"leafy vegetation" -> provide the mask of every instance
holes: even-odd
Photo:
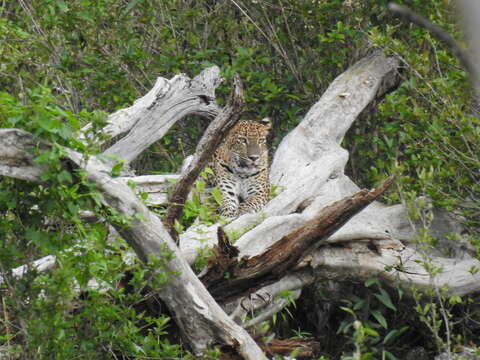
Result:
[[[223,103],[234,72],[239,72],[246,86],[247,117],[274,117],[273,148],[293,128],[334,78],[355,61],[377,48],[401,59],[403,83],[351,129],[343,144],[351,153],[348,173],[359,183],[369,187],[390,173],[398,174],[398,188],[389,194],[387,201],[412,203],[420,195],[433,200],[422,209],[413,206],[412,218],[428,228],[433,216],[433,205],[463,216],[473,244],[480,251],[480,121],[467,75],[447,48],[425,31],[394,19],[386,9],[387,0],[280,0],[273,2],[246,0],[77,0],[19,0],[0,3],[0,126],[22,128],[56,145],[51,151],[37,154],[36,160],[48,168],[43,177],[49,186],[4,178],[0,179],[0,269],[6,280],[0,287],[0,355],[6,345],[14,358],[157,359],[192,358],[181,346],[171,319],[160,309],[157,317],[147,316],[145,269],[134,263],[125,262],[127,246],[120,240],[108,241],[106,224],[84,222],[80,210],[88,210],[121,224],[129,221],[101,207],[96,191],[80,171],[63,171],[61,144],[88,155],[100,151],[90,144],[86,146],[76,139],[76,131],[86,123],[93,123],[92,134],[103,125],[105,114],[126,106],[150,89],[158,75],[168,78],[181,71],[193,75],[213,63],[220,66],[226,80],[218,95]],[[406,300],[400,290],[387,292],[375,278],[362,286],[350,286],[349,293],[335,292],[336,298],[325,296],[325,284],[306,290],[291,313],[270,326],[280,334],[292,335],[294,329],[311,332],[322,343],[323,359],[349,358],[353,359],[404,358],[411,348],[422,345],[429,355],[459,344],[478,343],[480,314],[479,303],[469,298],[449,298],[441,292]],[[191,118],[180,123],[137,164],[137,172],[175,171],[186,153],[191,152],[206,125],[204,120]],[[451,0],[402,1],[461,39]],[[9,270],[48,254],[57,255],[58,267],[41,275],[32,270],[17,280]],[[207,223],[215,218],[210,205],[200,204],[201,181],[178,226],[186,226],[198,216]],[[325,312],[322,325],[316,325],[305,309],[319,309],[321,301],[336,309]],[[418,241],[425,246],[435,246],[425,231]],[[101,285],[96,290],[86,286],[94,278]]]

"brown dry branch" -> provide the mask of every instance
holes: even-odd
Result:
[[[295,352],[296,356],[300,358],[316,358],[320,352],[320,344],[312,338],[298,338],[278,339],[276,338],[268,340],[263,339],[259,336],[255,338],[255,339],[262,350],[269,356],[273,357],[276,355],[289,356]],[[237,360],[241,359],[238,355],[230,352],[226,349],[222,349],[222,354],[219,360]]]
[[[159,297],[163,300],[172,312],[186,342],[196,354],[201,354],[209,347],[217,343],[231,348],[245,359],[265,359],[264,354],[247,332],[230,319],[214,300],[193,272],[159,218],[145,206],[128,185],[124,178],[114,178],[110,175],[112,164],[92,155],[86,159],[83,155],[65,147],[65,157],[69,164],[84,170],[89,181],[96,185],[104,206],[115,209],[119,213],[131,220],[128,226],[111,222],[113,226],[132,248],[140,260],[147,265],[160,256],[163,268],[158,270],[172,275],[159,293]],[[0,129],[0,174],[21,179],[40,182],[43,169],[33,161],[33,149],[40,146],[43,151],[52,147],[47,142],[37,142],[30,133],[16,129]],[[207,77],[205,83],[188,81],[183,77],[181,86],[165,100],[164,107],[172,100],[176,105],[186,95],[189,99],[186,106],[192,110],[204,96],[205,89],[211,90],[212,77]],[[163,100],[161,96],[152,100],[155,108]],[[181,112],[166,119],[179,118],[186,114]],[[134,136],[132,146],[139,150]],[[206,109],[211,108],[210,97]],[[167,93],[172,86],[166,86]],[[172,256],[161,255],[168,253]]]
[[[199,142],[194,156],[190,163],[178,180],[169,198],[169,206],[163,221],[165,226],[173,238],[177,240],[178,236],[173,226],[175,220],[179,218],[183,210],[183,206],[192,187],[199,174],[213,155],[215,151],[229,131],[238,121],[243,110],[245,104],[243,88],[241,80],[237,73],[234,78],[233,89],[228,103],[220,112],[208,127]]]

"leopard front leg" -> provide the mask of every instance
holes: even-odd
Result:
[[[220,215],[226,218],[235,218],[238,214],[239,205],[239,201],[238,186],[234,180],[230,179],[225,180],[218,184],[222,197],[222,204],[220,208]]]

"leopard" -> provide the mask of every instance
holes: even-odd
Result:
[[[265,118],[260,121],[248,120],[241,120],[231,129],[226,137],[214,153],[213,158],[209,165],[213,172],[211,183],[221,191],[222,201],[219,211],[220,215],[228,219],[233,219],[247,213],[259,212],[269,200],[270,189],[269,176],[269,156],[267,144],[267,139],[271,126],[271,118]]]

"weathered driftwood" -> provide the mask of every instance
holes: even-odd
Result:
[[[91,156],[87,159],[75,151],[65,148],[68,159],[86,171],[89,180],[97,185],[105,205],[113,208],[131,220],[128,227],[117,224],[112,224],[118,232],[132,247],[137,255],[143,262],[148,263],[155,257],[168,252],[172,255],[161,259],[166,263],[163,271],[175,274],[163,287],[160,296],[175,315],[175,320],[182,331],[182,334],[195,352],[200,353],[216,343],[229,347],[246,359],[261,359],[265,358],[261,350],[248,334],[224,313],[192,271],[158,217],[147,208],[125,182],[125,179],[110,177],[111,164],[102,162],[96,156]],[[37,165],[30,160],[34,157],[29,152],[32,146],[43,146],[48,149],[48,144],[35,140],[32,135],[24,131],[15,129],[1,129],[0,134],[0,142],[5,150],[0,156],[0,160],[5,167],[1,168],[2,174],[32,181],[40,181],[41,168],[36,167],[37,173],[32,173],[30,168]],[[209,77],[203,85],[196,81],[194,88],[201,89],[210,83]],[[198,96],[205,102],[209,102],[211,97],[204,99],[204,94],[189,94],[188,97]],[[13,153],[7,146],[13,143],[19,144]],[[174,104],[169,105],[174,108],[183,95],[174,97]],[[192,88],[190,83],[187,87],[190,92]],[[161,99],[156,99],[155,104]]]
[[[33,139],[30,135],[20,130],[10,129],[10,131],[2,133],[0,144],[0,175],[24,180],[37,182],[41,181],[40,176],[44,170],[43,168],[33,161],[35,155],[32,150],[37,149],[41,151],[45,143],[37,139]]]
[[[346,131],[365,109],[396,84],[397,61],[377,53],[362,60],[338,77],[295,129],[283,139],[274,156],[271,172],[271,181],[282,189],[281,193],[269,203],[262,214],[247,214],[227,225],[225,229],[246,232],[235,244],[239,251],[238,257],[249,256],[252,262],[278,241],[315,218],[325,206],[356,193],[359,189],[343,172],[349,153],[340,146]],[[480,263],[464,252],[465,258],[450,259],[437,253],[432,262],[450,271],[432,277],[415,260],[424,258],[411,242],[416,235],[415,224],[410,223],[404,205],[387,206],[374,202],[325,241],[325,244],[341,242],[344,246],[313,248],[308,256],[291,261],[284,269],[285,273],[248,296],[247,300],[264,298],[258,301],[246,301],[236,298],[223,306],[241,321],[245,312],[261,311],[249,322],[250,326],[279,310],[283,304],[276,297],[283,290],[299,290],[308,284],[326,279],[361,279],[378,275],[388,281],[398,276],[405,286],[448,285],[452,293],[463,294],[478,291],[479,274],[467,270],[474,267],[480,268]],[[198,249],[208,244],[216,243],[218,225],[200,230],[196,226],[180,236],[180,251],[176,246],[160,220],[141,203],[126,183],[127,178],[110,178],[111,163],[105,164],[92,156],[87,163],[80,154],[67,150],[68,158],[87,171],[90,180],[96,184],[103,195],[105,204],[132,218],[130,228],[117,227],[118,232],[131,244],[139,258],[148,263],[151,254],[158,254],[166,248],[174,254],[173,259],[166,260],[166,270],[181,274],[166,284],[160,295],[175,314],[176,320],[194,350],[200,353],[207,345],[217,342],[231,346],[247,359],[263,359],[261,351],[248,334],[229,319],[193,273],[185,260],[194,261]],[[154,141],[158,140],[174,122],[188,113],[199,112],[213,117],[219,113],[212,101],[212,91],[219,81],[217,72],[215,76],[204,76],[205,84],[199,87],[200,80],[186,81],[184,77],[174,81],[158,80],[155,90],[124,113],[112,116],[107,132],[115,136],[125,129],[131,129],[130,133],[104,152],[122,157],[129,162]],[[14,129],[0,130],[0,174],[32,181],[40,181],[41,168],[33,162],[29,148],[49,145],[33,139],[28,133]],[[162,194],[166,191],[164,177],[157,182],[152,177],[135,179],[154,198],[152,187],[158,187]],[[180,113],[167,112],[160,119],[154,119],[169,102]],[[445,231],[438,226],[436,236],[445,237]],[[182,96],[186,96],[185,107],[181,104]],[[143,137],[142,132],[149,132],[148,139]],[[161,202],[163,195],[153,201]],[[215,74],[214,69],[204,73]],[[312,245],[319,239],[312,238]]]
[[[173,183],[179,179],[180,175],[176,174],[169,174],[165,175],[147,175],[131,177],[126,177],[118,178],[126,182],[132,181],[136,184],[135,191],[138,193],[143,193],[147,194],[146,202],[150,205],[160,205],[168,203],[168,192],[171,188]]]
[[[32,264],[20,266],[11,270],[11,275],[14,279],[21,278],[29,271],[33,270],[39,273],[52,269],[55,265],[56,261],[56,257],[52,255],[48,255],[33,262]],[[2,285],[5,281],[4,277],[0,275],[0,285]]]
[[[263,214],[246,214],[225,227],[226,232],[256,226],[246,233],[234,244],[240,251],[240,256],[254,256],[262,253],[285,235],[311,219],[326,205],[357,192],[359,188],[343,173],[349,155],[340,145],[347,130],[364,109],[395,84],[397,62],[393,59],[388,59],[376,53],[358,63],[337,78],[330,86],[297,127],[284,138],[274,156],[270,180],[284,190],[267,205]],[[416,225],[409,220],[405,205],[386,206],[375,201],[325,241],[329,243],[345,243],[345,248],[322,247],[311,254],[319,262],[306,262],[297,266],[302,268],[253,294],[260,293],[274,299],[281,291],[299,289],[315,281],[333,278],[365,278],[376,276],[390,280],[398,274],[404,286],[409,290],[413,284],[423,288],[429,284],[449,285],[451,294],[464,294],[478,291],[479,273],[475,274],[475,267],[480,269],[480,263],[471,257],[461,246],[468,248],[468,242],[462,239],[461,232],[453,226],[449,227],[444,226],[444,221],[434,223],[431,229],[435,238],[444,239],[450,235],[457,235],[462,244],[457,251],[455,259],[449,259],[439,253],[433,252],[435,264],[448,270],[432,278],[423,268],[420,273],[417,261],[423,257],[412,241],[417,235]],[[189,261],[194,261],[196,249],[216,243],[216,225],[211,227],[195,226],[180,236],[180,248]],[[265,301],[247,302],[254,304],[254,309],[270,306]],[[227,309],[239,308],[239,301],[228,304]],[[410,274],[405,268],[414,268],[420,275]],[[371,251],[372,244],[377,244],[378,251]],[[392,265],[392,271],[382,263]],[[321,255],[335,253],[340,256]],[[464,269],[472,269],[472,275]]]
[[[263,353],[246,331],[233,322],[213,299],[181,255],[173,240],[164,227],[160,219],[143,204],[129,186],[121,179],[111,178],[110,173],[110,167],[91,155],[87,161],[81,154],[66,148],[67,158],[86,171],[89,180],[96,185],[102,196],[105,205],[111,207],[132,220],[127,228],[119,224],[112,224],[118,232],[132,247],[137,255],[143,262],[148,263],[155,257],[170,251],[172,257],[163,258],[166,267],[162,270],[175,275],[163,286],[160,296],[175,315],[175,320],[181,329],[184,336],[195,352],[202,353],[208,346],[220,341],[224,344],[231,347],[246,359],[264,359]],[[19,140],[31,138],[24,143],[31,144],[35,142],[32,135],[24,131],[13,129],[1,129],[0,134],[0,142],[5,138],[11,139],[18,135]],[[28,149],[18,153],[25,157]]]
[[[267,217],[260,225],[240,238],[237,244],[244,255],[258,254],[281,237],[318,213],[322,207],[356,192],[360,189],[343,174],[344,167],[348,159],[348,152],[339,146],[346,132],[354,121],[372,102],[395,84],[397,62],[380,54],[376,54],[359,62],[337,78],[329,87],[321,98],[309,111],[302,122],[284,138],[275,153],[271,169],[270,181],[284,191],[267,204],[262,214],[251,215],[247,214],[228,225],[225,230],[241,229],[257,224]],[[350,233],[361,231],[366,234],[374,232],[376,238],[388,238],[383,219],[376,219],[367,212],[368,209],[355,217],[338,232],[344,237],[356,239],[357,235]],[[189,239],[198,236],[193,229],[180,237],[182,250],[191,253],[195,247],[203,246]],[[214,241],[216,228],[202,237]]]
[[[246,359],[264,359],[262,352],[246,332],[229,319],[220,307],[203,286],[181,255],[175,243],[164,227],[160,219],[145,206],[141,202],[132,190],[122,182],[112,178],[105,173],[105,167],[92,157],[83,167],[87,172],[89,180],[96,184],[102,195],[106,204],[132,219],[128,227],[113,225],[121,236],[132,246],[140,260],[147,263],[160,254],[171,251],[171,257],[163,258],[166,265],[162,271],[167,271],[173,275],[158,294],[175,315],[175,321],[182,331],[183,335],[195,351],[200,353],[217,340],[221,340],[223,344],[230,346]],[[69,158],[74,161],[80,166],[83,162],[83,157],[70,151]]]
[[[192,79],[183,74],[175,76],[170,80],[159,77],[153,89],[129,108],[120,110],[110,116],[107,120],[108,124],[104,129],[104,134],[113,137],[128,131],[128,134],[104,151],[104,154],[112,156],[112,164],[116,161],[115,157],[123,159],[127,165],[151,145],[163,137],[176,122],[186,116],[194,114],[213,119],[218,113],[220,109],[215,103],[215,90],[221,82],[219,67],[213,66],[202,71],[199,75]]]

